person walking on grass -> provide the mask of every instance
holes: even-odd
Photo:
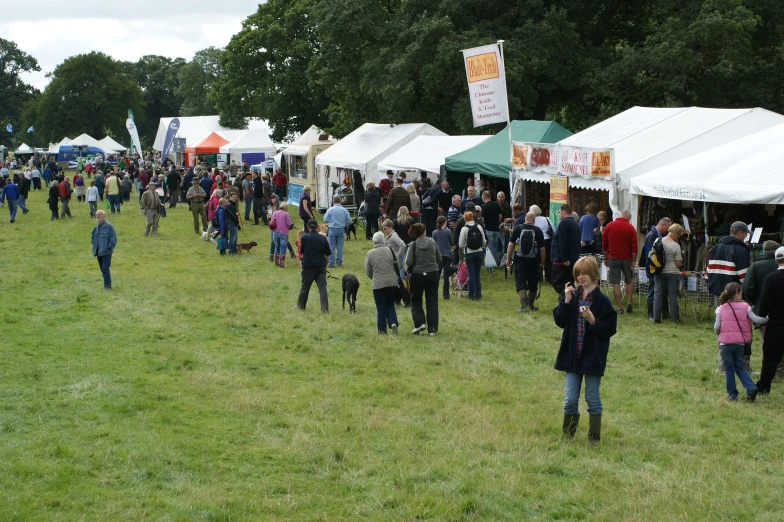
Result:
[[[611,337],[616,333],[617,315],[609,299],[602,293],[597,285],[599,277],[599,265],[593,257],[584,257],[577,260],[573,267],[574,277],[578,285],[576,289],[567,281],[564,290],[564,299],[559,302],[553,313],[555,324],[564,330],[554,368],[566,373],[564,406],[563,433],[570,438],[574,437],[579,421],[579,401],[581,385],[585,382],[585,400],[588,406],[589,420],[588,438],[593,444],[600,441],[602,415],[603,411],[600,393],[600,384],[605,371]]]
[[[373,296],[377,310],[377,330],[379,335],[387,334],[387,327],[391,330],[393,334],[397,334],[398,324],[395,307],[395,297],[398,285],[398,272],[395,268],[397,264],[395,253],[385,245],[385,238],[383,232],[376,232],[372,238],[374,246],[366,255],[364,263],[365,272],[371,280]]]
[[[574,285],[573,267],[579,258],[580,246],[580,231],[579,226],[572,216],[572,209],[570,205],[564,203],[559,210],[560,221],[557,228],[553,233],[551,245],[551,276],[550,281],[559,298],[563,299],[566,284]]]
[[[228,196],[228,200],[225,206],[225,216],[227,237],[227,247],[230,255],[234,255],[237,253],[236,248],[240,218],[239,195],[237,191],[231,191]]]
[[[481,269],[484,264],[484,250],[487,244],[482,226],[474,222],[474,215],[471,211],[464,213],[465,225],[460,233],[458,245],[460,249],[464,251],[464,259],[468,270],[469,276],[468,284],[469,288],[469,299],[474,300],[481,300],[482,296],[481,283]]]
[[[91,180],[90,185],[87,189],[86,196],[86,200],[89,206],[90,212],[90,217],[95,217],[97,210],[97,203],[99,195],[97,187],[95,187],[95,182]]]
[[[606,226],[603,235],[603,244],[604,264],[609,268],[608,279],[613,289],[613,295],[616,305],[618,314],[624,313],[622,295],[620,285],[622,274],[625,283],[626,301],[625,312],[632,313],[633,283],[633,270],[637,254],[637,232],[630,222],[632,216],[630,210],[622,210],[621,217]]]
[[[71,194],[72,192],[68,177],[64,177],[62,182],[58,183],[58,193],[60,201],[62,206],[61,210],[60,217],[63,218],[67,215],[70,219],[72,216],[69,206],[71,198]]]
[[[442,262],[439,247],[433,239],[426,236],[426,228],[424,224],[416,223],[410,226],[409,233],[412,241],[408,248],[405,263],[410,285],[410,295],[411,311],[414,324],[413,334],[417,334],[427,328],[428,335],[432,336],[437,333],[439,320],[438,305],[439,267]],[[426,302],[427,314],[423,309],[423,293]]]
[[[760,394],[768,394],[778,366],[784,353],[784,247],[779,247],[775,253],[775,259],[779,268],[764,279],[760,298],[758,316],[767,317],[768,321],[763,330],[764,338],[762,359],[763,363],[760,378],[756,384]]]
[[[298,216],[303,220],[303,230],[307,230],[307,224],[310,219],[315,219],[313,212],[313,206],[311,196],[312,189],[308,184],[304,188],[299,200]]]
[[[544,237],[542,231],[535,224],[536,215],[532,212],[526,214],[524,224],[516,226],[513,231],[507,249],[507,269],[514,267],[516,289],[520,300],[520,308],[518,312],[539,311],[535,305],[541,268],[545,261]],[[515,246],[519,247],[515,254]]]
[[[293,227],[293,223],[288,213],[288,204],[285,202],[281,202],[278,210],[273,213],[271,220],[270,226],[275,226],[272,230],[272,235],[274,246],[275,265],[285,269],[286,252],[288,241],[289,230]]]
[[[314,281],[319,289],[321,312],[328,313],[328,302],[326,268],[331,256],[331,250],[327,239],[316,231],[319,222],[312,218],[308,223],[308,232],[301,237],[299,254],[301,258],[301,287],[296,308],[300,310],[305,310],[310,289]]]
[[[120,213],[121,209],[121,198],[122,186],[120,181],[113,171],[109,171],[109,175],[105,182],[105,192],[110,204],[111,213],[114,214],[115,212]]]
[[[442,261],[439,267],[440,272],[443,276],[443,282],[442,295],[444,300],[450,299],[450,284],[449,279],[452,273],[452,265],[456,264],[454,252],[455,246],[453,235],[447,228],[447,219],[443,216],[439,216],[436,221],[436,229],[432,233],[432,237],[438,246],[441,256]]]
[[[112,255],[117,242],[116,232],[112,224],[105,220],[105,214],[104,210],[97,210],[95,214],[97,222],[91,233],[92,250],[93,256],[97,259],[103,278],[105,290],[112,290],[112,284],[110,270]]]
[[[658,224],[650,229],[646,236],[641,256],[641,264],[647,266],[648,255],[654,243],[657,239],[661,239],[667,234],[672,222],[670,218],[664,217],[658,223]],[[648,318],[649,322],[654,320],[654,308],[656,280],[660,278],[660,275],[651,274],[646,271],[648,279],[648,285],[646,299]],[[662,309],[666,310],[668,306],[664,305]],[[665,303],[667,303],[666,291],[665,293]]]
[[[49,188],[48,194],[49,194],[48,200],[47,200],[51,214],[50,221],[57,219],[59,219],[59,190],[58,186],[59,184],[57,180],[53,180]]]
[[[750,265],[742,284],[743,296],[744,300],[752,306],[755,313],[759,313],[759,305],[761,294],[761,288],[766,277],[777,270],[778,266],[775,259],[775,252],[781,245],[775,241],[769,240],[764,242],[763,247],[763,256]],[[784,377],[784,361],[777,366],[775,379]],[[750,363],[745,362],[747,358],[744,354],[744,368],[748,371],[750,367]],[[761,347],[764,353],[764,335],[760,335]],[[764,359],[762,363],[764,366]]]
[[[147,189],[142,196],[141,201],[141,209],[142,213],[145,217],[146,221],[144,236],[153,235],[151,236],[156,236],[158,231],[158,226],[160,215],[160,209],[161,203],[154,184],[150,183]]]
[[[665,255],[665,264],[660,274],[655,277],[654,306],[653,311],[654,323],[661,323],[662,313],[664,309],[664,303],[669,300],[670,319],[675,323],[679,322],[679,310],[678,295],[682,280],[681,272],[682,266],[682,252],[679,240],[684,233],[683,227],[677,223],[671,225],[668,229],[668,234],[661,239]]]
[[[191,185],[186,194],[186,198],[190,206],[193,218],[194,231],[196,234],[200,234],[199,223],[200,217],[202,226],[201,230],[206,233],[208,229],[208,221],[205,206],[206,193],[198,183],[199,182],[192,182]],[[209,237],[205,235],[204,237],[205,241],[209,241]]]
[[[364,197],[364,208],[366,223],[365,229],[366,231],[366,239],[371,240],[375,233],[379,231],[380,206],[382,197],[381,192],[372,181],[366,185],[366,191]]]
[[[328,238],[330,249],[333,253],[334,261],[341,268],[343,261],[343,249],[345,234],[345,228],[351,221],[351,217],[348,211],[342,206],[340,196],[334,196],[333,201],[333,206],[328,209],[324,217],[324,221],[328,226]],[[334,263],[329,266],[334,268]],[[332,257],[329,261],[332,263]]]
[[[4,201],[7,203],[10,214],[10,223],[15,223],[17,211],[18,202],[21,196],[18,187],[9,180],[6,183],[2,191],[2,197],[0,201]],[[25,208],[24,213],[28,212]]]
[[[714,331],[718,334],[721,355],[725,367],[727,397],[729,401],[737,401],[738,395],[735,378],[736,373],[747,393],[747,399],[751,402],[755,401],[759,391],[744,367],[744,352],[746,344],[750,345],[753,338],[752,322],[758,325],[763,325],[767,322],[767,318],[760,317],[754,314],[750,305],[743,301],[742,286],[738,283],[729,283],[719,298],[721,304],[715,311]]]

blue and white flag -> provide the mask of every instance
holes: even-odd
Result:
[[[6,129],[9,133],[13,132],[13,128],[11,124],[10,124],[8,125],[7,125]]]
[[[171,148],[172,142],[178,131],[180,126],[180,120],[175,117],[170,121],[165,138],[162,153],[162,160],[166,158]]]
[[[34,125],[33,127],[32,125],[28,128],[27,133],[31,133],[34,132]]]

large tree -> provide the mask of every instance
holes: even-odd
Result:
[[[194,58],[180,69],[178,73],[179,85],[174,91],[181,105],[179,113],[180,116],[192,116],[215,115],[217,111],[212,96],[213,86],[222,73],[220,62],[222,50],[214,47],[210,47],[196,52]]]
[[[221,115],[221,122],[236,125],[242,117],[260,117],[268,120],[273,131],[273,140],[283,141],[295,133],[302,132],[313,124],[323,127],[329,124],[324,111],[327,105],[324,89],[311,78],[309,71],[312,60],[320,51],[315,35],[314,21],[311,12],[318,0],[270,0],[258,6],[258,11],[244,20],[242,30],[233,36],[222,57],[222,74],[215,88],[214,99]]]
[[[143,111],[142,91],[132,79],[128,77],[121,63],[100,52],[72,56],[56,67],[50,75],[51,80],[36,103],[27,109],[34,123],[36,132],[46,143],[62,139],[66,135],[72,138],[85,132],[98,139],[107,134],[118,136],[128,135],[125,126],[128,109],[132,109],[140,121]]]
[[[182,58],[171,59],[165,56],[151,55],[145,55],[136,62],[124,64],[126,70],[132,79],[137,82],[142,92],[145,110],[145,117],[142,122],[137,122],[137,127],[143,144],[152,144],[157,132],[160,118],[180,115],[180,100],[176,95],[176,91],[180,85],[179,72],[187,62]]]
[[[25,72],[41,71],[35,58],[21,51],[14,42],[0,38],[0,144],[12,148],[18,145],[13,133],[8,133],[6,129],[10,124],[18,137],[22,130],[22,115],[25,103],[33,99],[39,94],[37,90],[22,81],[19,74]]]

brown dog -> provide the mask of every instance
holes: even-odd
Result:
[[[257,242],[253,241],[249,242],[251,243],[239,243],[236,245],[237,253],[239,254],[243,252],[241,251],[245,251],[250,252],[250,251],[253,247],[257,246]]]
[[[324,223],[322,224],[318,224],[317,227],[317,232],[325,236],[328,234],[328,228],[329,230],[328,224]]]

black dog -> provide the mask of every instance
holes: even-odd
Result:
[[[345,274],[342,279],[343,301],[343,309],[345,309],[346,299],[348,296],[349,310],[350,313],[356,313],[356,298],[360,284],[356,276],[352,274]]]
[[[410,292],[403,280],[399,278],[398,282],[398,286],[396,290],[395,297],[395,302],[398,306],[402,304],[405,308],[410,308]]]
[[[357,218],[354,218],[345,228],[346,237],[346,241],[350,239],[350,235],[353,231],[355,241],[356,239],[356,228]]]

